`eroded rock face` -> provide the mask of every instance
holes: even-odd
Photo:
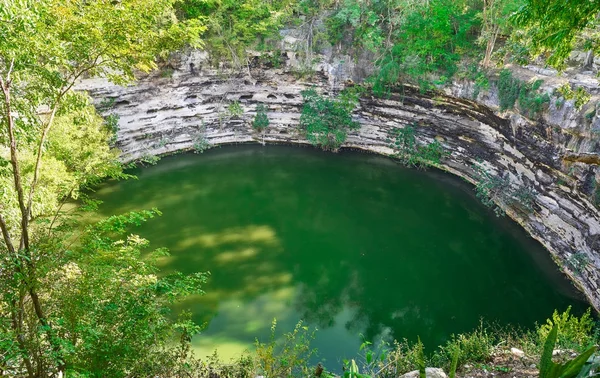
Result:
[[[596,154],[580,141],[586,138],[564,133],[547,121],[533,123],[516,114],[500,117],[493,109],[494,93],[489,93],[478,102],[459,97],[469,95],[469,91],[457,86],[447,94],[425,95],[413,90],[393,94],[388,98],[363,97],[354,115],[361,125],[360,131],[351,134],[344,146],[386,155],[394,154],[389,142],[390,131],[416,122],[419,143],[428,143],[438,139],[450,154],[443,162],[442,168],[471,182],[477,179],[472,165],[477,162],[497,174],[509,175],[514,185],[523,185],[535,190],[534,212],[526,213],[506,207],[507,213],[548,249],[557,262],[582,290],[596,309],[600,309],[600,213],[580,189],[584,175],[595,174],[595,167],[579,162],[575,163],[575,177],[568,175],[563,159],[576,137],[581,139],[570,152]],[[122,150],[124,161],[194,149],[206,143],[213,145],[250,142],[267,143],[307,143],[298,127],[302,102],[301,91],[315,84],[324,93],[334,93],[346,80],[333,65],[321,64],[312,79],[298,79],[291,64],[279,69],[251,68],[233,76],[205,67],[201,53],[184,55],[174,64],[174,74],[167,79],[158,75],[142,78],[136,85],[123,88],[100,80],[85,80],[78,89],[88,90],[98,105],[107,99],[114,99],[114,103],[103,110],[105,114],[116,114],[120,117],[117,146]],[[270,125],[264,133],[258,134],[252,130],[251,123],[255,115],[256,106],[261,103],[267,106]],[[227,109],[236,100],[244,111],[242,115],[233,117]],[[585,257],[585,263],[575,271],[570,263],[575,255]],[[574,116],[570,113],[560,118],[568,121],[566,127],[573,128]],[[194,62],[194,74],[188,67]],[[288,52],[288,63],[294,59]]]

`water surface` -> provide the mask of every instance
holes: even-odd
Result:
[[[362,339],[390,338],[416,340],[417,336],[432,350],[452,334],[476,329],[481,320],[531,327],[549,317],[554,309],[564,310],[570,304],[578,314],[587,306],[573,287],[558,270],[546,251],[517,225],[506,218],[498,218],[475,199],[471,186],[442,172],[405,169],[391,159],[354,152],[327,153],[308,148],[248,145],[213,149],[201,155],[187,154],[163,159],[158,165],[134,171],[140,179],[107,184],[98,191],[98,197],[106,202],[100,210],[105,215],[157,207],[165,214],[135,231],[149,239],[154,247],[167,246],[173,255],[160,261],[164,271],[212,272],[204,297],[195,297],[178,305],[178,309],[190,308],[198,322],[207,324],[205,331],[193,341],[196,352],[208,356],[217,347],[223,357],[235,356],[253,345],[255,338],[268,339],[272,320],[276,317],[279,331],[290,331],[300,319],[319,330],[313,345],[319,349],[320,359],[332,364],[356,354]]]

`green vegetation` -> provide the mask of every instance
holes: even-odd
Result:
[[[252,122],[252,128],[258,132],[262,132],[268,127],[270,122],[267,113],[267,107],[263,104],[258,104],[256,110],[256,114]]]
[[[556,363],[552,361],[553,352],[556,344],[559,326],[555,323],[548,334],[544,344],[542,355],[540,361],[540,378],[573,378],[579,375],[588,359],[596,350],[595,346],[591,347],[573,359],[564,363]]]
[[[393,141],[390,146],[396,151],[396,157],[408,166],[413,167],[423,168],[427,166],[435,166],[440,164],[442,159],[446,154],[440,142],[436,140],[422,147],[416,140],[416,124],[407,125],[400,129],[394,129],[392,132]]]
[[[583,87],[579,87],[574,91],[569,84],[562,84],[556,91],[566,100],[575,100],[574,103],[576,109],[579,110],[587,103],[588,103],[591,98],[591,96]]]
[[[539,89],[543,81],[541,80],[536,80],[530,83],[527,83],[513,77],[509,69],[504,69],[499,73],[498,86],[500,104],[501,111],[513,109],[517,100],[521,113],[532,119],[536,117],[544,108],[544,106],[550,102],[550,96],[546,93],[539,93]]]
[[[600,8],[600,3],[583,0],[578,0],[566,2],[559,0],[540,1],[526,0],[517,13],[512,17],[520,31],[513,37],[525,47],[533,58],[542,55],[546,55],[548,64],[560,69],[565,68],[565,63],[571,52],[575,47],[578,39],[593,31]],[[592,42],[588,48],[594,50],[598,49],[598,44]]]
[[[343,91],[335,100],[318,94],[314,88],[302,91],[304,101],[300,121],[300,128],[304,131],[309,142],[314,145],[320,147],[325,150],[337,151],[345,141],[349,131],[356,130],[360,127],[358,123],[352,119],[352,113],[358,102],[358,94],[349,90]]]
[[[103,122],[85,95],[72,91],[75,82],[84,75],[103,76],[118,84],[131,82],[135,70],[148,71],[156,67],[155,58],[188,44],[199,46],[199,34],[205,29],[197,19],[177,23],[169,0],[122,0],[118,5],[104,1],[68,2],[53,0],[23,2],[4,2],[0,9],[0,85],[0,163],[0,226],[3,242],[0,246],[0,371],[11,376],[55,376],[58,372],[84,376],[153,375],[161,355],[169,352],[168,342],[178,325],[167,316],[169,305],[182,296],[199,291],[205,275],[157,277],[153,260],[141,259],[141,252],[149,244],[143,239],[129,234],[128,228],[158,215],[158,211],[145,211],[112,217],[84,229],[76,224],[82,210],[93,209],[97,206],[84,193],[105,178],[127,178],[117,160],[118,152],[110,148],[116,126],[116,116]],[[64,204],[71,199],[79,199],[85,205],[76,211],[63,211]]]
[[[205,47],[210,51],[211,61],[217,66],[224,58],[234,63],[238,68],[246,65],[247,54],[246,49],[255,48],[269,38],[276,38],[278,31],[291,14],[295,2],[291,0],[278,0],[266,2],[259,0],[227,0],[223,1],[205,0],[179,0],[175,2],[176,9],[181,17],[188,20],[201,20],[206,24],[207,29],[203,36],[205,40]]]
[[[561,68],[582,32],[595,24],[600,7],[596,2],[524,1],[497,0],[361,1],[161,0],[77,1],[39,0],[3,2],[0,8],[0,226],[0,375],[31,377],[66,375],[78,377],[187,376],[305,376],[314,370],[309,366],[311,330],[299,324],[278,346],[273,335],[269,343],[256,342],[256,355],[244,356],[230,366],[222,365],[217,356],[207,364],[194,358],[190,350],[191,337],[201,330],[185,312],[176,321],[170,312],[172,304],[191,295],[201,295],[207,273],[158,275],[157,258],[168,255],[164,249],[149,250],[149,241],[130,233],[132,228],[160,215],[157,209],[112,216],[85,227],[78,222],[84,210],[95,210],[98,204],[85,194],[104,179],[129,179],[112,146],[116,141],[119,117],[113,113],[102,119],[85,95],[72,90],[82,77],[104,77],[116,84],[132,83],[136,72],[150,72],[173,51],[185,47],[207,47],[216,66],[225,56],[239,68],[248,67],[247,48],[265,48],[279,39],[278,29],[296,19],[306,38],[306,72],[310,72],[313,52],[324,40],[357,58],[365,50],[375,57],[376,72],[370,79],[375,93],[382,94],[403,83],[418,84],[423,90],[448,83],[457,72],[477,81],[478,88],[487,88],[484,71],[495,64],[494,51],[500,34],[511,34],[503,52],[513,57],[547,55],[547,63]],[[416,367],[423,378],[426,362],[433,361],[454,373],[467,363],[486,363],[499,339],[482,328],[470,334],[457,335],[428,358],[420,339],[413,346],[404,341],[376,354],[365,345],[365,363],[363,367],[353,359],[346,364],[348,377],[391,375]],[[575,377],[595,351],[596,339],[590,314],[577,319],[568,313],[556,314],[538,330],[537,348],[544,339],[540,368],[542,377]],[[359,125],[352,117],[360,92],[352,88],[334,97],[326,97],[311,89],[302,92],[304,102],[299,125],[311,144],[336,152]],[[476,165],[477,196],[499,215],[501,204],[532,212],[534,193],[530,187],[513,185],[508,176],[492,174]],[[525,116],[536,118],[550,100],[547,94],[538,92],[542,81],[524,83],[503,69],[498,81],[502,111],[518,107]],[[417,143],[414,124],[394,131],[392,147],[408,166],[439,165],[445,154],[441,143],[436,140],[424,146]],[[564,86],[557,91],[579,109],[591,99],[584,89]],[[555,344],[582,353],[564,364],[551,361]],[[270,124],[266,107],[260,104],[251,126],[260,133]],[[241,118],[244,110],[236,100],[222,110],[225,118]],[[195,153],[211,147],[202,128],[192,142]],[[273,66],[282,65],[280,52],[263,57]],[[573,269],[579,271],[588,263],[574,254]],[[507,16],[524,5],[513,19],[523,30],[515,30]],[[80,206],[68,211],[63,209],[68,201],[79,201]],[[166,65],[161,76],[172,77],[174,70]],[[142,156],[142,162],[155,163],[158,157]],[[584,44],[592,51],[598,48],[595,42]],[[113,99],[98,109],[112,107]],[[167,146],[164,137],[157,147]]]
[[[504,214],[501,205],[509,206],[524,213],[530,213],[533,209],[535,194],[534,189],[526,185],[520,185],[516,186],[512,184],[509,175],[499,175],[491,173],[480,163],[473,165],[477,182],[475,188],[476,194],[483,204],[492,209],[497,217]]]

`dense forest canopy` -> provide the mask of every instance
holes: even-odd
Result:
[[[130,228],[161,214],[157,209],[115,216],[91,226],[80,226],[78,213],[97,207],[84,193],[105,178],[127,178],[112,146],[115,131],[100,117],[86,95],[72,90],[81,77],[105,77],[118,84],[133,82],[136,72],[149,72],[174,51],[185,47],[206,48],[215,62],[227,60],[239,68],[248,65],[248,50],[276,52],[282,28],[295,28],[304,34],[303,59],[310,66],[315,52],[328,45],[355,58],[369,58],[377,69],[369,80],[376,92],[404,82],[429,87],[444,84],[459,74],[484,83],[486,71],[511,63],[539,62],[563,69],[573,49],[597,52],[597,22],[600,3],[587,0],[269,0],[5,0],[0,2],[0,225],[0,375],[38,377],[68,372],[74,376],[177,376],[189,368],[189,338],[200,329],[183,313],[177,322],[169,313],[169,304],[186,295],[200,293],[206,274],[158,276],[154,258],[168,253],[160,249],[148,254],[148,241],[130,234]],[[344,109],[347,104],[325,100],[307,91],[314,118],[322,120],[321,129],[330,129],[329,118],[318,116],[323,108]],[[318,142],[340,147],[339,133]],[[80,207],[65,209],[65,202],[78,198]],[[342,113],[338,118],[355,128],[354,122]],[[182,344],[173,346],[170,340],[179,334]]]

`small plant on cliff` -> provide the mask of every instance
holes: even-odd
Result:
[[[300,127],[306,132],[306,136],[309,142],[315,146],[319,146],[325,150],[337,151],[345,141],[349,130],[356,130],[360,128],[360,124],[352,119],[352,113],[358,102],[358,93],[354,93],[349,91],[342,92],[337,99],[328,98],[318,94],[314,88],[301,91],[304,102],[300,119]]]
[[[263,104],[258,104],[256,110],[256,114],[252,122],[252,128],[258,132],[262,132],[269,126],[270,122],[267,113],[267,107]]]
[[[393,140],[390,146],[396,151],[396,155],[402,162],[408,166],[413,167],[423,168],[430,165],[436,165],[440,164],[441,160],[446,154],[445,150],[440,142],[436,140],[422,147],[416,140],[416,124],[409,124],[400,129],[394,129],[391,133]]]
[[[231,118],[238,118],[242,116],[243,114],[243,109],[238,101],[234,101],[228,105],[227,110],[228,116]]]
[[[500,106],[501,111],[513,109],[516,102],[519,96],[520,87],[521,85],[520,80],[513,78],[512,74],[509,69],[504,69],[500,72],[497,87],[498,85],[498,90]]]
[[[539,93],[538,91],[543,81],[538,80],[528,83],[522,81],[512,75],[511,71],[507,69],[503,69],[499,74],[499,78],[497,83],[500,106],[501,111],[513,109],[518,99],[519,110],[526,116],[530,118],[536,117],[543,109],[545,104],[549,103],[550,97],[545,93]]]
[[[520,185],[516,186],[512,185],[508,174],[495,174],[487,170],[481,163],[473,165],[477,182],[475,187],[476,195],[484,205],[492,209],[497,217],[504,214],[501,205],[509,206],[523,213],[530,213],[533,209],[535,197],[535,192],[533,188],[525,185]]]
[[[589,257],[583,252],[578,252],[573,254],[566,260],[569,267],[577,274],[581,274],[583,271],[590,263]]]
[[[580,110],[586,103],[588,103],[592,96],[582,87],[578,87],[575,91],[571,88],[570,84],[566,83],[558,87],[556,91],[566,100],[574,100],[574,103],[576,110]]]

